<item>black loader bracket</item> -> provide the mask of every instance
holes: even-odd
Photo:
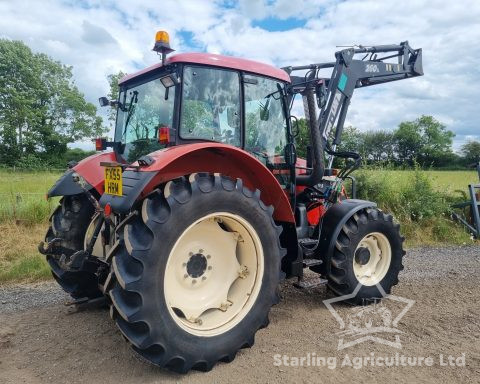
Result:
[[[423,75],[422,56],[422,49],[412,49],[406,40],[398,45],[383,45],[366,47],[348,48],[335,53],[336,61],[284,68],[289,74],[300,71],[307,71],[303,76],[290,75],[292,82],[287,90],[291,109],[295,95],[300,94],[305,97],[311,93],[315,93],[320,114],[318,120],[307,117],[312,132],[318,129],[323,141],[323,148],[329,155],[327,167],[331,168],[335,156],[354,158],[351,155],[335,152],[336,148],[340,143],[348,108],[355,89]],[[320,70],[332,69],[330,77],[320,77]],[[315,163],[313,173],[319,172],[323,175],[323,169],[315,169]],[[358,59],[356,55],[364,55]],[[308,108],[312,108],[311,103]]]

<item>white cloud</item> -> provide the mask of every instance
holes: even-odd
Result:
[[[22,40],[35,51],[44,52],[56,59],[73,66],[76,83],[90,101],[94,102],[108,91],[106,76],[119,70],[132,72],[158,61],[158,57],[151,52],[155,30],[164,29],[170,32],[172,46],[178,51],[187,51],[192,48],[181,37],[181,31],[191,32],[195,45],[215,53],[225,53],[258,60],[280,66],[292,65],[334,60],[335,45],[362,44],[367,45],[396,43],[408,39],[414,48],[423,47],[425,77],[373,87],[355,92],[347,121],[361,129],[392,129],[406,119],[413,119],[422,114],[430,114],[441,120],[457,133],[456,146],[471,138],[480,139],[478,111],[480,71],[478,65],[480,54],[480,2],[473,0],[447,2],[439,0],[423,1],[359,1],[309,0],[298,2],[287,0],[243,0],[238,2],[153,0],[134,2],[130,0],[94,0],[0,1],[0,37]],[[305,26],[281,32],[270,32],[252,25],[253,21],[274,17],[281,20],[295,18],[307,20]]]

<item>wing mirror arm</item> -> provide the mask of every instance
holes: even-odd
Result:
[[[124,109],[122,105],[119,101],[115,100],[110,100],[106,97],[101,97],[98,99],[100,107],[108,107],[108,106],[116,108],[120,107],[123,112]]]

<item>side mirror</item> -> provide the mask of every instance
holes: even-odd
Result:
[[[298,120],[296,116],[291,115],[290,118],[291,129],[292,135],[295,138],[297,138],[299,134],[299,127]]]
[[[100,97],[99,99],[99,103],[101,107],[105,107],[110,105],[110,102],[107,97]]]

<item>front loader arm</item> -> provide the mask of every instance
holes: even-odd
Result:
[[[301,70],[309,70],[305,76],[291,76],[292,82],[288,90],[292,103],[294,94],[300,93],[304,95],[310,90],[314,89],[317,99],[317,104],[320,109],[320,113],[317,125],[324,142],[324,146],[331,152],[335,151],[336,147],[340,142],[344,123],[354,89],[423,75],[422,58],[422,49],[412,49],[407,42],[403,42],[398,45],[385,45],[344,49],[335,53],[336,62],[312,64],[304,66],[284,68],[290,73]],[[330,78],[319,77],[319,71],[328,68],[333,68]],[[355,55],[364,54],[363,58],[356,59]],[[329,168],[333,161],[333,154],[329,160]],[[333,141],[331,144],[327,141],[333,136]],[[391,62],[395,57],[397,62]]]
[[[355,88],[398,80],[423,75],[422,54],[422,49],[413,50],[408,44],[408,42],[404,42],[399,45],[392,45],[352,49],[348,49],[336,53],[337,57],[342,56],[341,60],[347,67],[351,66],[351,73],[358,78]],[[366,53],[362,60],[357,60],[353,59],[353,54]],[[395,52],[394,54],[389,55],[378,58],[377,53],[388,53]],[[398,58],[398,63],[389,63],[384,61],[393,58]]]

